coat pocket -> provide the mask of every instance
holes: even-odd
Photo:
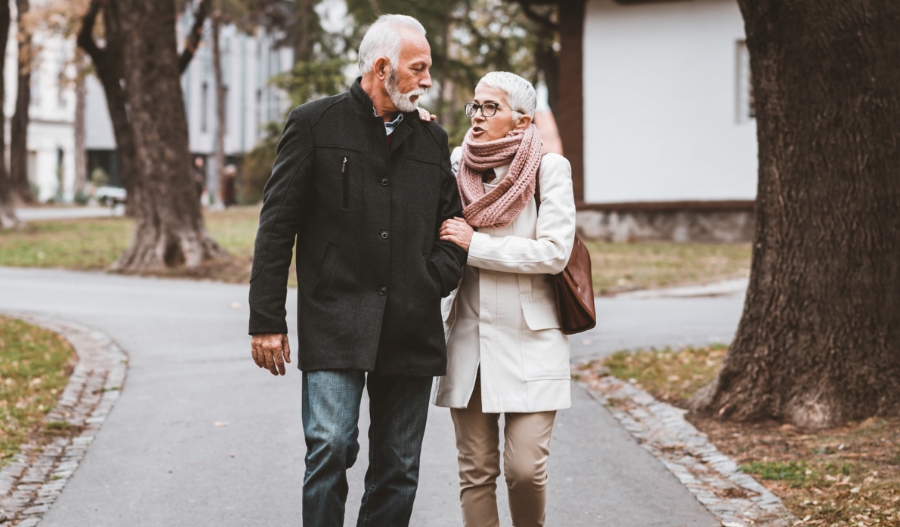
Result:
[[[329,243],[326,247],[319,273],[318,278],[313,289],[313,296],[320,299],[326,295],[332,274],[334,270],[334,262],[336,255],[337,247]]]
[[[557,307],[550,299],[542,301],[534,301],[530,299],[530,295],[522,295],[520,297],[524,319],[528,328],[534,331],[538,331],[548,329],[556,329],[561,328]]]
[[[520,339],[521,345],[524,381],[569,379],[571,376],[569,360],[569,346],[566,338],[559,329],[561,327],[556,306],[551,298],[532,299],[530,295],[520,295],[525,324],[528,328],[523,330]]]
[[[343,193],[342,196],[342,206],[345,210],[349,208],[350,196],[350,191],[349,187],[350,181],[349,175],[348,158],[345,156],[342,161],[341,172]]]
[[[560,330],[548,330],[526,333],[521,340],[521,349],[524,381],[555,380],[567,380],[571,378],[571,371],[568,342]]]

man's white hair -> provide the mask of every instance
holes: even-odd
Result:
[[[499,90],[506,95],[506,101],[513,111],[513,120],[518,120],[521,116],[526,115],[533,117],[537,103],[537,97],[535,88],[529,81],[515,74],[508,72],[490,72],[481,79],[478,84]]]
[[[364,75],[372,71],[376,60],[380,57],[387,57],[393,69],[396,71],[403,42],[403,29],[410,28],[424,35],[426,31],[422,24],[414,18],[406,15],[387,14],[379,17],[368,29],[359,47],[358,54],[360,71]]]

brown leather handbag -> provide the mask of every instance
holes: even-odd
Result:
[[[596,326],[596,317],[593,291],[590,253],[576,233],[572,252],[566,267],[563,272],[553,276],[554,285],[556,292],[557,307],[561,324],[561,330],[567,335],[577,334],[591,329]],[[541,204],[539,174],[536,180],[535,198],[538,212]]]

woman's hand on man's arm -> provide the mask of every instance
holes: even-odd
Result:
[[[446,220],[442,225],[439,234],[441,240],[453,243],[464,250],[468,251],[475,230],[462,218],[456,217]]]

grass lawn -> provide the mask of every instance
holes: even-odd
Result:
[[[64,390],[76,358],[74,351],[68,342],[55,333],[14,319],[0,316],[0,467],[9,462],[12,455],[19,451],[19,445],[41,430],[43,416],[55,407],[59,394]]]
[[[592,270],[595,293],[602,294],[635,289],[649,289],[684,284],[704,283],[733,278],[749,276],[751,253],[750,244],[713,244],[656,242],[618,243],[585,242],[592,256]]]
[[[592,255],[594,285],[597,295],[626,290],[653,288],[682,284],[707,282],[749,275],[750,246],[746,244],[725,245],[652,242],[627,243],[623,244],[587,242]],[[101,270],[106,268],[126,249],[131,237],[133,221],[123,218],[105,218],[32,222],[22,231],[0,232],[0,266],[64,268],[82,270]],[[161,273],[165,276],[179,276],[237,282],[248,281],[259,211],[258,207],[238,207],[206,214],[207,229],[235,258],[234,263],[213,263],[196,270],[176,269]],[[291,284],[296,280],[291,272]]]
[[[794,525],[839,527],[860,526],[900,526],[900,418],[866,420],[823,431],[812,431],[770,422],[742,424],[687,415],[698,429],[707,434],[711,442],[737,462],[745,472],[751,473],[782,500],[799,522]],[[606,359],[581,367],[587,377],[600,370],[623,380],[632,380],[658,399],[682,408],[691,395],[715,377],[727,350],[721,346],[680,350],[644,351],[634,353],[620,352]]]

